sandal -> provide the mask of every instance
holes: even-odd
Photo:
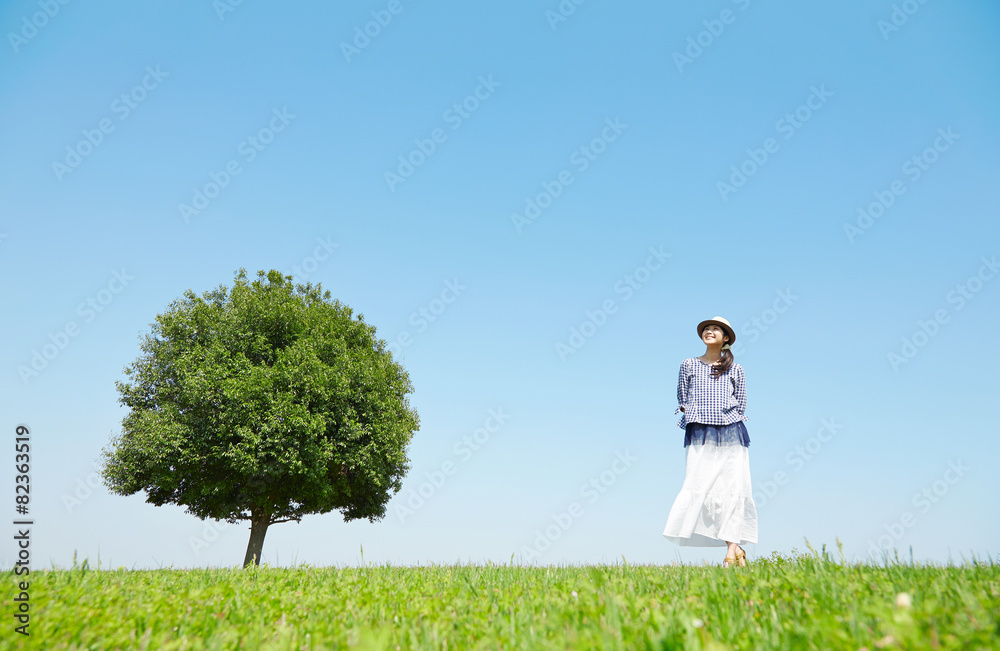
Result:
[[[747,564],[745,551],[742,547],[738,547],[738,551],[734,557],[726,556],[723,560],[723,567],[728,568],[735,564],[744,568]]]

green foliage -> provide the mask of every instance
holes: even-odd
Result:
[[[129,381],[116,383],[121,403],[131,410],[123,421],[123,431],[104,451],[103,479],[112,492],[126,496],[144,490],[150,504],[180,504],[197,517],[270,524],[339,509],[346,519],[379,519],[410,465],[405,449],[418,425],[418,417],[406,398],[413,389],[406,371],[393,358],[372,327],[318,285],[292,285],[292,278],[273,270],[250,282],[241,268],[231,289],[222,286],[199,297],[189,290],[158,316],[141,344],[142,355],[125,370]]]
[[[752,560],[747,567],[633,565],[530,567],[500,565],[401,567],[371,565],[355,568],[275,568],[132,571],[85,569],[32,571],[33,644],[51,651],[70,649],[208,649],[319,650],[344,648],[373,649],[732,649],[930,649],[955,650],[1000,648],[1000,565],[978,562],[960,566],[843,564],[815,554]],[[8,603],[16,584],[10,576],[0,593]],[[0,636],[0,650],[14,648],[17,635]]]

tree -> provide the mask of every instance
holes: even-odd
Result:
[[[301,521],[302,515],[339,509],[346,520],[383,518],[392,493],[398,492],[409,465],[405,449],[419,425],[417,412],[409,406],[407,394],[414,391],[407,373],[376,336],[375,329],[316,284],[292,285],[292,278],[273,270],[248,283],[245,270],[238,270],[231,291],[222,285],[198,297],[190,289],[157,317],[140,345],[142,353],[125,371],[129,381],[116,383],[120,403],[131,410],[122,421],[122,432],[102,451],[104,482],[113,493],[126,496],[145,490],[146,500],[154,505],[177,504],[201,519],[250,522],[250,537],[243,566],[259,562],[267,527],[280,522]]]

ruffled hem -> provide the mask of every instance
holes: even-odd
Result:
[[[726,545],[727,541],[743,544],[757,544],[757,513],[752,497],[742,493],[734,494],[698,494],[683,489],[676,499],[662,535],[672,542],[681,546],[713,547]]]
[[[750,444],[750,437],[742,420],[730,425],[714,425],[698,423],[688,423],[685,428],[684,447],[691,445],[710,445],[723,446],[740,445],[748,448]]]
[[[690,404],[685,406],[683,413],[680,406],[675,409],[674,414],[681,413],[681,416],[677,423],[678,427],[685,429],[688,425],[697,423],[703,420],[716,420],[721,417],[723,420],[736,419],[724,424],[731,425],[741,421],[747,421],[750,419],[744,414],[739,412],[732,408],[723,411],[721,415],[708,413],[703,414],[699,412],[697,405]]]

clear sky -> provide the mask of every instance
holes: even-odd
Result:
[[[771,3],[748,0],[689,3],[567,1],[488,3],[375,0],[357,3],[11,1],[0,4],[0,268],[4,274],[0,406],[7,449],[0,471],[14,519],[14,428],[31,427],[32,563],[65,566],[76,557],[117,567],[233,566],[242,562],[249,530],[107,493],[93,466],[125,416],[114,389],[155,315],[183,293],[231,284],[236,269],[277,269],[322,285],[375,326],[411,374],[421,426],[408,449],[413,466],[381,522],[345,521],[337,511],[271,527],[264,546],[264,562],[348,565],[363,561],[415,564],[462,562],[613,563],[719,562],[720,549],[679,548],[660,536],[684,473],[683,433],[674,414],[679,363],[705,352],[694,327],[718,314],[737,328],[736,360],[746,369],[751,468],[759,516],[759,544],[747,546],[750,557],[842,542],[849,558],[892,546],[904,557],[943,563],[998,554],[996,374],[995,336],[1000,314],[998,197],[1000,8],[990,1]],[[9,537],[0,559],[9,568],[16,551]]]

